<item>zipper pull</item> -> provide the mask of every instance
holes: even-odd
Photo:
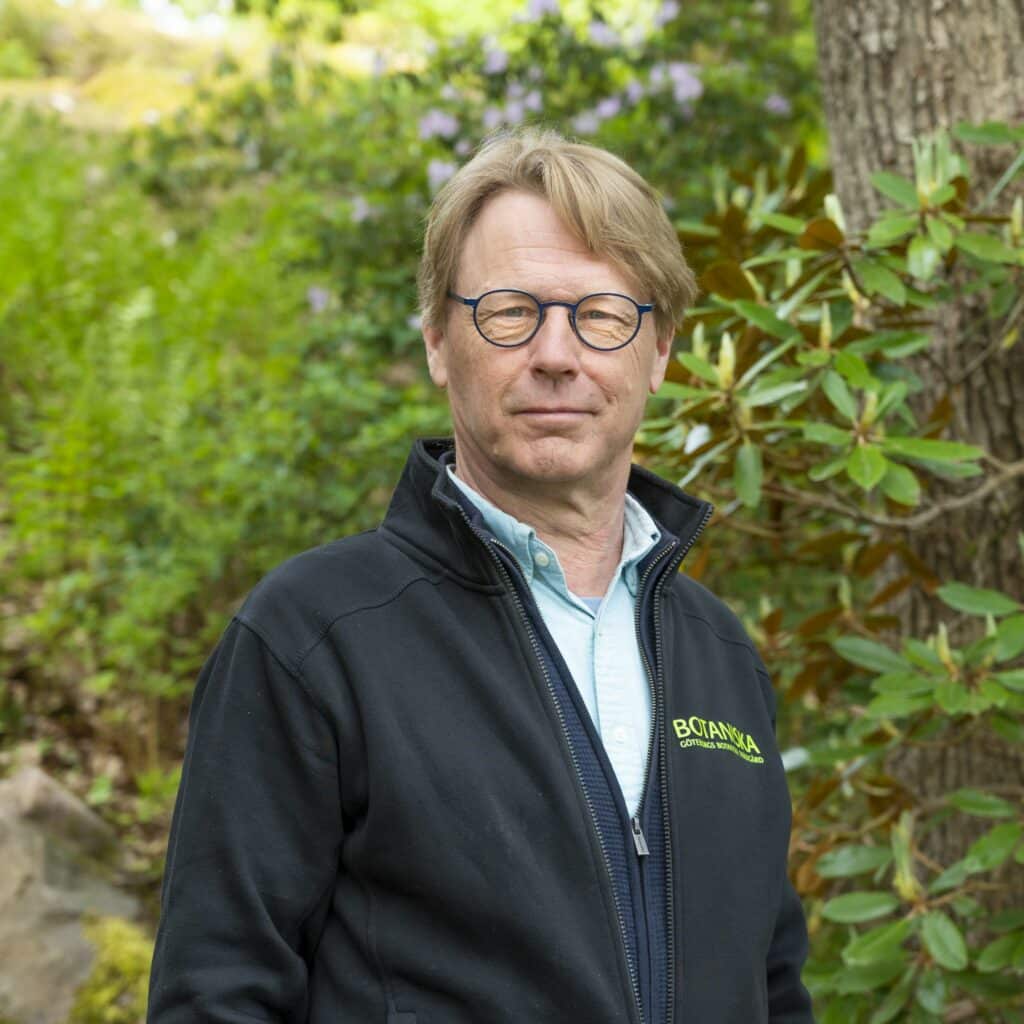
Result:
[[[635,816],[631,819],[632,833],[638,856],[645,856],[649,855],[649,849],[642,830],[638,816]]]

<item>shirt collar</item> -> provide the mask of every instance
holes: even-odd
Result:
[[[536,574],[544,574],[560,577],[564,587],[564,577],[556,553],[538,537],[534,528],[500,509],[456,475],[450,462],[446,467],[450,478],[481,512],[485,523],[499,541],[512,551],[530,584]],[[637,565],[656,544],[661,536],[660,530],[651,516],[639,501],[627,491],[625,495],[623,548],[617,573],[621,571],[630,594],[635,597],[637,588]]]

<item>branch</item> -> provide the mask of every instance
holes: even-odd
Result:
[[[915,530],[950,512],[967,507],[983,499],[1009,481],[1017,477],[1024,476],[1024,460],[1006,464],[985,454],[984,459],[1000,467],[1000,471],[987,479],[985,483],[966,494],[935,503],[928,508],[913,515],[902,517],[877,515],[838,499],[812,495],[780,485],[765,484],[762,491],[800,504],[827,509],[873,525],[891,529]]]

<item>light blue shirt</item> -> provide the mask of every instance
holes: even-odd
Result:
[[[652,715],[650,685],[639,650],[635,624],[635,601],[637,590],[637,564],[653,548],[661,535],[653,519],[632,495],[625,493],[623,553],[605,595],[584,598],[570,592],[556,553],[538,537],[534,529],[498,508],[456,476],[449,464],[448,472],[453,482],[475,503],[490,530],[515,556],[529,584],[545,624],[566,663],[604,745],[630,814],[636,814],[643,791]]]

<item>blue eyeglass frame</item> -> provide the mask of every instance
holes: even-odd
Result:
[[[508,349],[520,347],[529,343],[544,323],[545,311],[550,306],[563,306],[569,309],[570,324],[577,339],[586,347],[594,351],[603,352],[616,351],[631,343],[641,328],[644,314],[654,311],[654,304],[642,304],[626,294],[605,291],[587,294],[575,303],[557,300],[543,302],[531,293],[520,289],[506,288],[495,288],[488,291],[475,298],[467,298],[449,290],[446,295],[473,309],[473,324],[484,341],[494,346]],[[623,298],[633,303],[638,311],[637,325],[633,333],[627,340],[616,346],[609,348],[599,347],[589,343],[581,336],[576,323],[577,310],[586,300],[597,295],[611,295]],[[480,327],[477,318],[477,308],[480,302],[489,295],[497,292],[520,294],[532,299],[539,307],[539,318],[534,330],[521,342],[506,345],[495,342],[486,337]]]

